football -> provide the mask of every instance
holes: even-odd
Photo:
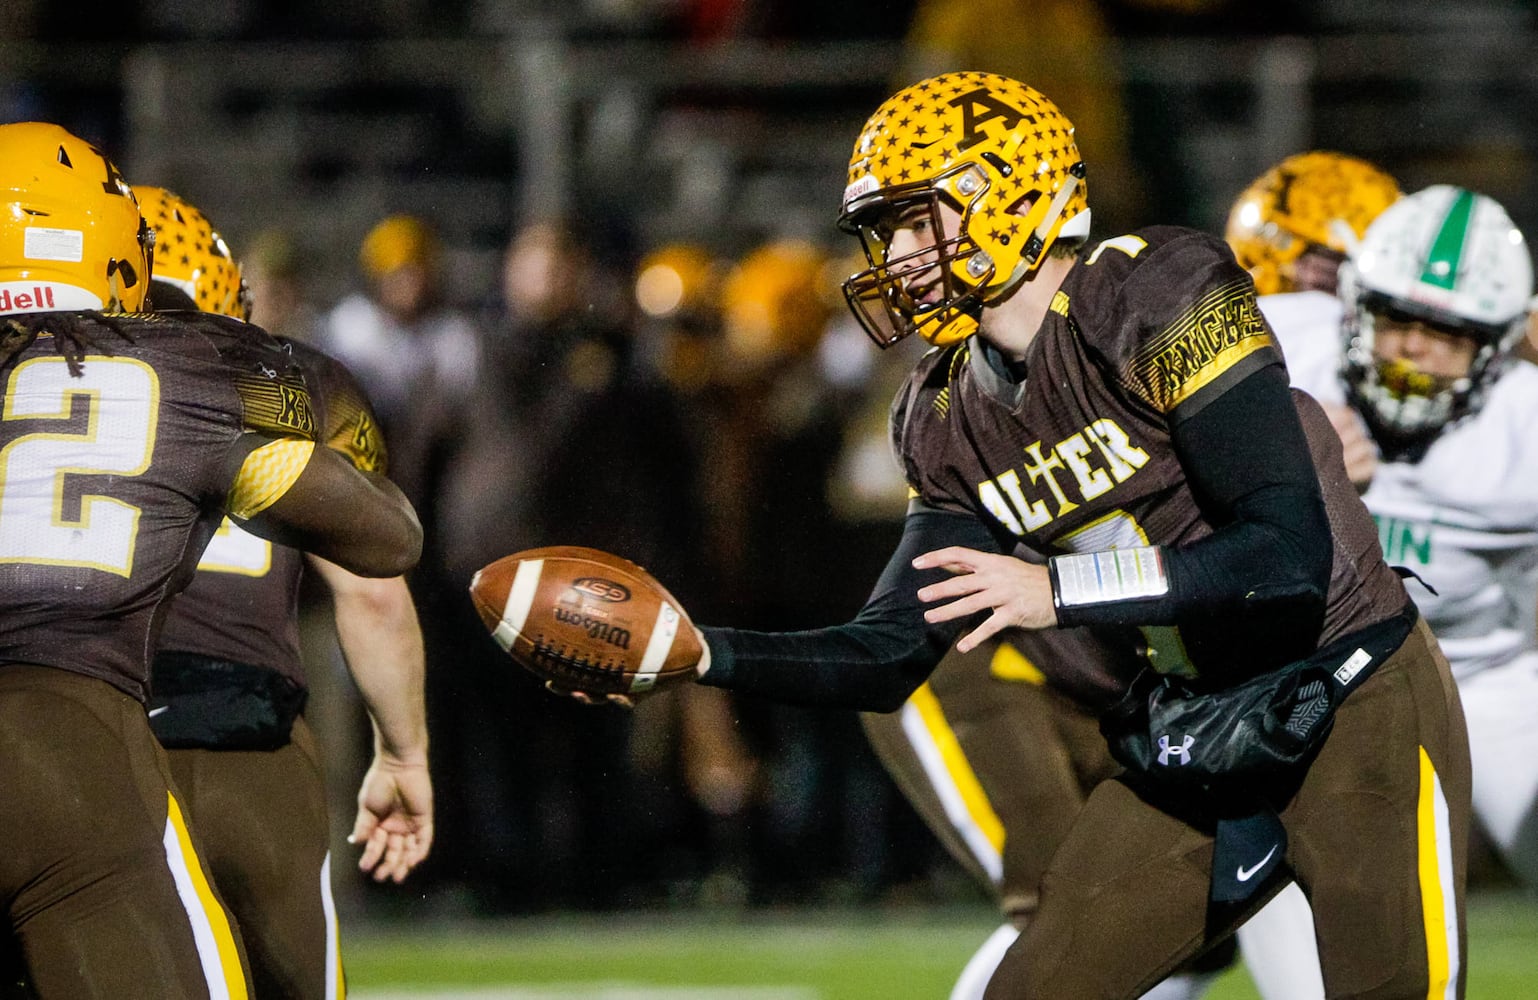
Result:
[[[688,616],[673,596],[641,566],[606,552],[572,545],[532,549],[510,555],[482,567],[472,578],[469,588],[473,603],[495,641],[518,663],[561,690],[594,694],[642,694],[672,682],[692,678],[705,651]]]

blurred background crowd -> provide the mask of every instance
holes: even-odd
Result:
[[[977,892],[940,852],[875,761],[853,716],[740,701],[714,689],[670,691],[627,713],[548,697],[489,641],[465,594],[471,573],[490,560],[533,545],[581,544],[613,550],[652,569],[701,622],[781,629],[840,622],[861,604],[895,540],[906,498],[887,444],[887,404],[921,343],[876,352],[844,309],[838,281],[861,266],[833,225],[851,143],[866,115],[896,87],[945,69],[985,69],[1024,79],[1052,97],[1077,124],[1098,235],[1160,221],[1219,230],[1235,194],[1271,163],[1310,147],[1341,149],[1381,163],[1409,190],[1448,180],[1494,195],[1529,232],[1537,221],[1538,16],[1527,0],[1301,0],[1277,5],[1218,0],[363,0],[338,5],[259,0],[7,0],[0,8],[0,120],[53,120],[103,147],[133,183],[167,186],[208,212],[245,265],[260,326],[314,343],[345,361],[369,390],[390,443],[392,475],[418,506],[427,550],[411,581],[425,632],[439,838],[429,865],[402,888],[340,885],[346,907],[376,915],[527,913],[551,909],[953,898]],[[326,741],[343,819],[368,736],[318,602],[307,615],[313,722]]]

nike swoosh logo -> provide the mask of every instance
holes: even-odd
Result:
[[[162,706],[149,710],[147,714],[150,719],[168,710],[170,706]]]
[[[1278,845],[1273,845],[1270,851],[1260,861],[1250,868],[1246,868],[1242,865],[1237,869],[1236,874],[1238,881],[1243,882],[1247,882],[1269,862],[1275,853]]]

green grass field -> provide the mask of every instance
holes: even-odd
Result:
[[[346,939],[350,992],[356,1000],[650,1000],[881,1000],[946,997],[957,972],[994,925],[986,909],[813,911],[636,915],[610,918],[563,917],[350,931]],[[1505,892],[1476,894],[1469,902],[1471,945],[1468,1000],[1530,1000],[1538,996],[1538,903]],[[1234,968],[1208,994],[1208,1000],[1249,1000],[1258,996],[1241,968]]]

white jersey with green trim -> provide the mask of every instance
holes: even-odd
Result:
[[[1437,593],[1411,584],[1411,594],[1434,631],[1458,678],[1526,656],[1538,661],[1538,432],[1538,365],[1514,360],[1491,388],[1480,411],[1445,430],[1420,461],[1381,463],[1364,500],[1378,524],[1380,541],[1389,564],[1409,567]],[[1305,292],[1260,297],[1258,301],[1287,359],[1292,382],[1326,404],[1345,404],[1340,372],[1342,306],[1337,298],[1323,293]]]

